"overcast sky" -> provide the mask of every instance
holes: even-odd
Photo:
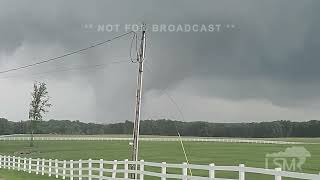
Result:
[[[147,51],[144,84],[142,119],[150,119],[167,118],[183,120],[175,104],[179,106],[186,121],[233,122],[255,122],[285,119],[300,121],[320,118],[320,57],[319,53],[320,41],[320,0],[206,0],[198,1],[183,0],[107,1],[81,1],[77,0],[63,1],[36,0],[30,1],[0,0],[0,71],[32,63],[85,47],[93,43],[109,39],[126,32],[125,25],[144,22],[149,25],[172,24],[176,27],[180,24],[221,25],[219,30],[202,32],[160,32],[149,28],[147,32]],[[65,119],[104,123],[117,122],[133,119],[137,68],[136,64],[130,63],[129,52],[132,35],[128,35],[109,44],[56,61],[32,68],[0,75],[0,116],[14,121],[25,120],[28,116],[28,109],[33,82],[38,81],[47,83],[52,106],[45,119]],[[98,25],[120,25],[119,30],[105,31],[98,30]],[[92,68],[95,64],[110,64],[102,68]],[[80,68],[72,71],[66,69]]]

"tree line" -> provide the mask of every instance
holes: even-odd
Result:
[[[305,122],[294,122],[283,120],[270,122],[250,123],[212,123],[199,121],[195,122],[185,122],[161,119],[162,120],[141,120],[140,133],[144,135],[152,135],[177,136],[177,129],[182,136],[216,137],[233,137],[256,138],[292,137],[320,137],[320,121],[312,120]],[[59,134],[82,135],[105,134],[132,134],[133,124],[131,121],[127,121],[120,123],[109,124],[87,123],[78,121],[62,120],[50,120],[48,121],[43,121],[39,122],[35,133],[40,134]],[[4,118],[0,118],[0,135],[15,134],[30,134],[30,121],[13,122]]]

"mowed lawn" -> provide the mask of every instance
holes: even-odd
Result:
[[[293,145],[254,144],[236,143],[192,142],[184,142],[190,163],[195,164],[207,164],[214,163],[217,165],[231,165],[236,166],[242,163],[251,167],[265,167],[265,155],[268,153],[274,153],[283,151],[288,147],[292,147]],[[33,148],[34,153],[25,157],[65,160],[92,159],[119,160],[130,159],[131,150],[128,141],[36,141],[36,147]],[[140,141],[140,159],[147,161],[157,162],[178,163],[186,162],[179,142],[152,142]],[[319,174],[320,169],[320,144],[308,144],[306,145],[294,145],[304,147],[311,153],[311,157],[307,159],[306,163],[303,166],[303,172]],[[27,151],[29,149],[27,141],[0,141],[0,153],[7,155],[14,155],[15,152]],[[33,176],[26,173],[17,173],[14,171],[0,170],[0,180],[22,179],[34,180],[39,179],[47,179],[43,176]],[[274,178],[268,176],[252,174],[246,174],[248,180],[266,180]],[[237,178],[237,173],[217,172],[217,177]],[[204,175],[206,172],[194,171],[194,174],[200,174]]]
[[[20,172],[14,171],[4,170],[0,169],[0,180],[44,180],[53,180],[57,178],[50,177],[52,178],[37,175],[33,174],[29,174],[24,172]]]

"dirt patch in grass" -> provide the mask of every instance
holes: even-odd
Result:
[[[27,149],[25,150],[23,150],[14,152],[14,154],[15,156],[28,155],[40,154],[40,151]]]

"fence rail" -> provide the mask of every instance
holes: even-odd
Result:
[[[62,161],[57,159],[53,160],[26,158],[11,156],[4,156],[0,155],[0,169],[5,169],[23,171],[40,175],[46,175],[58,178],[74,180],[104,180],[108,179],[121,180],[130,180],[130,174],[135,174],[137,178],[141,180],[148,179],[148,177],[156,177],[162,180],[170,179],[193,180],[193,179],[200,180],[206,180],[210,179],[215,180],[231,180],[226,178],[217,178],[215,175],[217,171],[236,172],[239,174],[239,180],[245,180],[246,173],[253,173],[273,176],[275,180],[280,180],[284,177],[297,178],[295,179],[320,180],[320,175],[316,174],[309,174],[293,172],[282,171],[278,168],[274,169],[268,169],[245,167],[242,163],[238,166],[215,166],[214,164],[206,165],[196,165],[184,163],[182,164],[168,164],[164,162],[160,163],[150,162],[146,162],[142,160],[137,162],[125,160],[121,161],[113,160],[115,161],[106,161],[102,159],[98,160],[81,160],[73,161],[75,160]],[[188,169],[206,171],[205,175],[199,176],[188,174]],[[137,165],[137,170],[131,170],[132,165]],[[175,168],[175,172],[171,170]]]
[[[246,143],[267,144],[306,144],[302,142],[275,141],[269,140],[242,139],[222,138],[182,138],[183,141],[202,142],[215,142],[236,143]],[[88,141],[131,141],[132,139],[133,138],[119,137],[34,137],[34,140],[41,141],[72,141],[76,140],[81,141],[81,140]],[[30,137],[6,136],[0,136],[0,141],[26,141],[30,140]],[[164,137],[154,138],[150,137],[152,138],[141,138],[138,140],[143,141],[180,141],[180,139],[178,138],[168,138]]]

